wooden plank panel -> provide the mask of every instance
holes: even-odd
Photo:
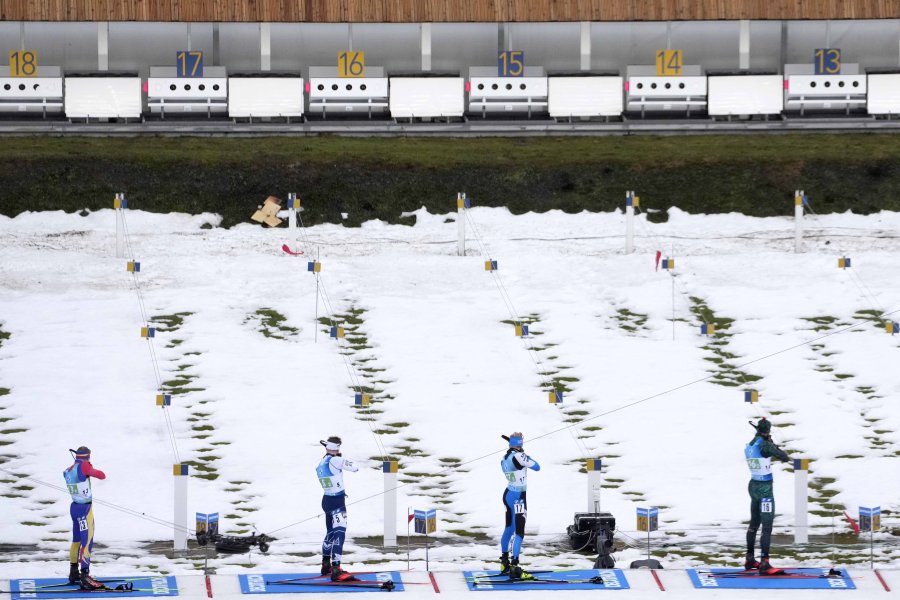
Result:
[[[212,22],[219,21],[253,22],[465,22],[618,21],[700,20],[891,19],[900,18],[900,1],[896,0],[217,0],[0,0],[0,21],[117,21],[128,20]]]

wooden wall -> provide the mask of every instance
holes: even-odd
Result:
[[[492,22],[608,21],[632,21],[770,19],[877,19],[900,18],[900,0],[0,0],[0,21],[137,21],[252,22]]]

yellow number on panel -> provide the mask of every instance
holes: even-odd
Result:
[[[841,69],[841,53],[839,49],[829,49],[826,53],[827,57],[826,62],[827,63],[826,70],[827,74],[839,74]]]
[[[677,76],[682,74],[683,58],[683,54],[681,50],[659,50],[656,54],[656,72],[657,76]]]
[[[364,77],[365,69],[364,65],[365,61],[365,53],[361,51],[356,52],[346,51],[338,53],[338,65],[339,77]]]
[[[828,48],[824,49],[817,49],[814,54],[814,73],[817,75],[832,74],[840,74],[841,70],[841,49],[835,48]]]
[[[524,52],[520,50],[502,51],[498,56],[498,76],[505,77],[519,77],[524,75]]]
[[[37,76],[37,56],[35,52],[31,51],[11,51],[9,55],[9,68],[11,77],[33,77]]]

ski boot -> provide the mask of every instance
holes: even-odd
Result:
[[[750,571],[759,569],[760,565],[759,560],[758,562],[752,554],[747,554],[745,559],[744,568],[746,571]]]
[[[88,591],[93,591],[106,589],[106,586],[92,577],[86,570],[82,570],[80,574],[80,589]]]
[[[533,575],[523,570],[519,565],[519,561],[517,557],[512,559],[509,574],[511,580],[532,580],[536,578]]]
[[[785,571],[783,569],[773,568],[769,562],[768,557],[761,557],[759,568],[760,575],[784,575]]]
[[[341,582],[358,581],[358,579],[351,574],[345,571],[340,567],[339,563],[333,563],[331,566],[331,580],[334,582]]]
[[[501,569],[499,575],[510,575],[510,564],[508,552],[503,552],[500,557]]]
[[[79,567],[77,563],[70,563],[70,569],[68,577],[68,584],[77,584],[80,582],[80,578]]]
[[[321,569],[321,576],[329,576],[332,572],[332,567],[330,558],[325,557],[327,558],[323,558]]]

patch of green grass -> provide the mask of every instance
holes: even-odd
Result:
[[[183,324],[184,318],[192,315],[194,313],[188,312],[181,312],[168,315],[160,315],[152,317],[151,321],[155,324],[158,331],[163,332],[173,331],[179,329]]]
[[[269,308],[260,308],[253,313],[252,317],[259,320],[260,326],[259,330],[265,337],[284,340],[292,336],[296,336],[300,331],[298,328],[285,325],[287,318],[276,310]]]
[[[726,350],[731,334],[730,329],[735,320],[716,315],[706,304],[703,300],[697,297],[690,296],[691,303],[690,310],[702,323],[714,325],[715,331],[701,348],[712,354],[703,358],[717,367],[711,372],[714,376],[710,379],[711,383],[727,387],[736,387],[758,381],[761,377],[738,369],[730,361],[738,358],[738,356]]]
[[[811,330],[818,332],[831,330],[838,319],[832,316],[824,315],[825,316],[806,317],[802,317],[802,319],[815,325]],[[810,347],[813,349],[818,350],[824,347],[824,345],[818,345]]]
[[[490,536],[483,532],[479,531],[473,531],[469,529],[447,529],[448,533],[462,537],[470,538],[476,541],[488,541],[490,538]]]
[[[635,333],[645,325],[648,319],[648,315],[633,312],[626,308],[619,308],[613,317],[617,322],[621,329],[629,333]]]

